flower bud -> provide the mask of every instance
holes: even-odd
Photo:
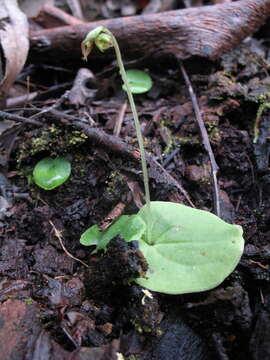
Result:
[[[112,39],[110,35],[105,33],[101,33],[96,37],[95,42],[96,46],[98,47],[101,52],[102,52],[110,48],[111,47],[113,47],[113,44]]]

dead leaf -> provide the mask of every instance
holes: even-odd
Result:
[[[0,0],[0,43],[2,50],[2,55],[0,59],[0,98],[4,99],[9,89],[22,69],[27,57],[29,48],[28,29],[28,24],[26,16],[19,8],[16,0]]]

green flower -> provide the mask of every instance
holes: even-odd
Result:
[[[91,52],[94,44],[98,47],[99,50],[103,52],[113,46],[112,38],[110,34],[108,34],[106,30],[103,26],[100,26],[89,32],[85,39],[83,41],[81,45],[82,52],[83,56],[83,60],[87,61],[87,58]]]

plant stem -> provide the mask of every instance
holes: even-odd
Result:
[[[115,51],[118,64],[123,82],[125,86],[128,98],[133,116],[135,125],[136,133],[138,141],[141,158],[144,185],[146,206],[147,206],[147,218],[146,220],[147,224],[146,229],[147,227],[147,240],[150,244],[151,222],[150,197],[149,184],[149,180],[146,159],[144,146],[142,133],[140,124],[134,100],[128,81],[121,54],[116,38],[114,36],[108,29],[104,28],[104,32],[108,33],[111,37],[112,41]]]

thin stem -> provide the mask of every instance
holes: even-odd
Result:
[[[145,193],[145,197],[147,209],[147,220],[146,218],[147,226],[147,239],[150,243],[150,236],[151,228],[150,230],[151,224],[150,201],[149,180],[148,175],[146,158],[141,128],[134,100],[128,81],[121,54],[117,41],[113,34],[107,29],[103,30],[110,35],[112,39],[113,45],[115,49],[116,56],[122,79],[125,86],[128,98],[133,116],[135,125],[136,133],[138,141],[141,157],[142,168]]]
[[[180,62],[180,68],[190,95],[191,100],[193,107],[196,119],[198,123],[203,141],[204,146],[207,152],[210,159],[212,174],[212,180],[214,191],[213,190],[214,206],[215,213],[219,218],[221,214],[220,203],[219,186],[218,184],[217,175],[219,168],[216,162],[212,148],[209,139],[205,125],[202,117],[197,98],[193,89],[191,82],[182,62]]]

